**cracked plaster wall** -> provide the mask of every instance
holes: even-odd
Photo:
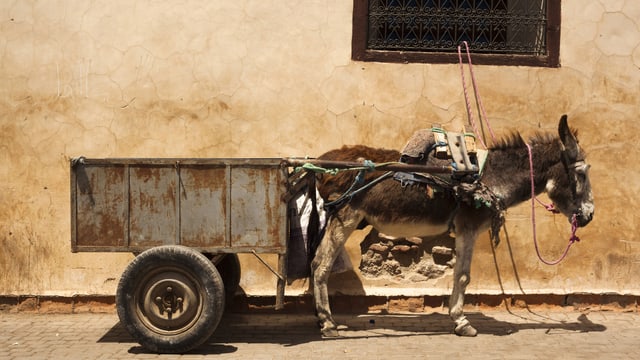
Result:
[[[451,127],[461,126],[466,115],[457,65],[363,63],[350,61],[352,2],[334,0],[286,1],[37,1],[17,0],[0,3],[0,250],[0,294],[113,294],[118,278],[132,255],[96,253],[70,254],[69,158],[81,155],[91,157],[258,157],[315,155],[340,145],[361,143],[399,149],[414,130],[436,123]],[[594,222],[578,233],[583,240],[572,248],[568,259],[560,266],[548,267],[535,259],[527,204],[511,210],[507,214],[509,244],[498,247],[496,257],[506,291],[534,293],[606,292],[640,294],[636,276],[640,269],[640,240],[637,236],[635,207],[640,201],[640,173],[633,163],[638,157],[640,77],[640,2],[629,0],[563,0],[561,68],[476,66],[476,75],[493,127],[501,132],[517,129],[526,134],[538,130],[555,130],[560,115],[567,112],[571,123],[580,129],[581,144],[588,150],[597,210]],[[414,283],[364,279],[355,271],[335,275],[331,287],[343,293],[448,294],[451,284],[450,277]],[[496,293],[500,290],[489,240],[483,235],[477,244],[469,293]],[[567,222],[559,217],[538,213],[538,232],[544,255],[551,258],[561,253],[570,234]],[[275,278],[254,259],[244,256],[242,286],[248,294],[274,294]],[[355,269],[360,257],[359,242],[367,232],[359,232],[348,247]],[[307,284],[297,284],[291,291],[303,291]]]

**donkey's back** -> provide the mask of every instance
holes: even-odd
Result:
[[[441,234],[449,230],[456,204],[452,191],[439,186],[422,183],[407,184],[391,177],[386,178],[352,197],[343,212],[355,212],[351,217],[364,220],[380,232],[397,237],[424,236]],[[363,145],[353,145],[330,151],[319,157],[320,159],[342,161],[359,161],[368,160],[378,163],[398,161],[401,155],[399,151],[368,147]],[[342,195],[349,190],[356,181],[357,171],[340,172],[336,175],[323,175],[318,182],[318,190],[323,198],[330,201]],[[386,174],[383,170],[366,172],[361,184],[356,183],[356,187],[367,184]]]

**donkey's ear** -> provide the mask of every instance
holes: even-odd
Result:
[[[561,118],[559,122],[559,125],[558,130],[560,138],[563,143],[564,144],[566,140],[573,136],[572,135],[568,125],[567,115],[565,113]]]
[[[559,124],[558,130],[560,139],[566,150],[570,152],[569,156],[570,155],[577,156],[578,152],[578,145],[577,140],[570,128],[569,128],[566,113],[561,118]]]

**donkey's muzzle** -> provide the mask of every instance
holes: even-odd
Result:
[[[576,222],[578,227],[583,227],[590,223],[593,218],[594,213],[593,210],[591,211],[586,211],[588,212],[582,211],[578,211],[575,215]]]

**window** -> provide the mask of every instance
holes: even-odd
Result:
[[[463,41],[467,41],[473,55],[474,63],[500,65],[517,65],[559,67],[560,17],[560,0],[354,0],[352,58],[362,61],[397,62],[452,63],[458,61],[457,48]]]

